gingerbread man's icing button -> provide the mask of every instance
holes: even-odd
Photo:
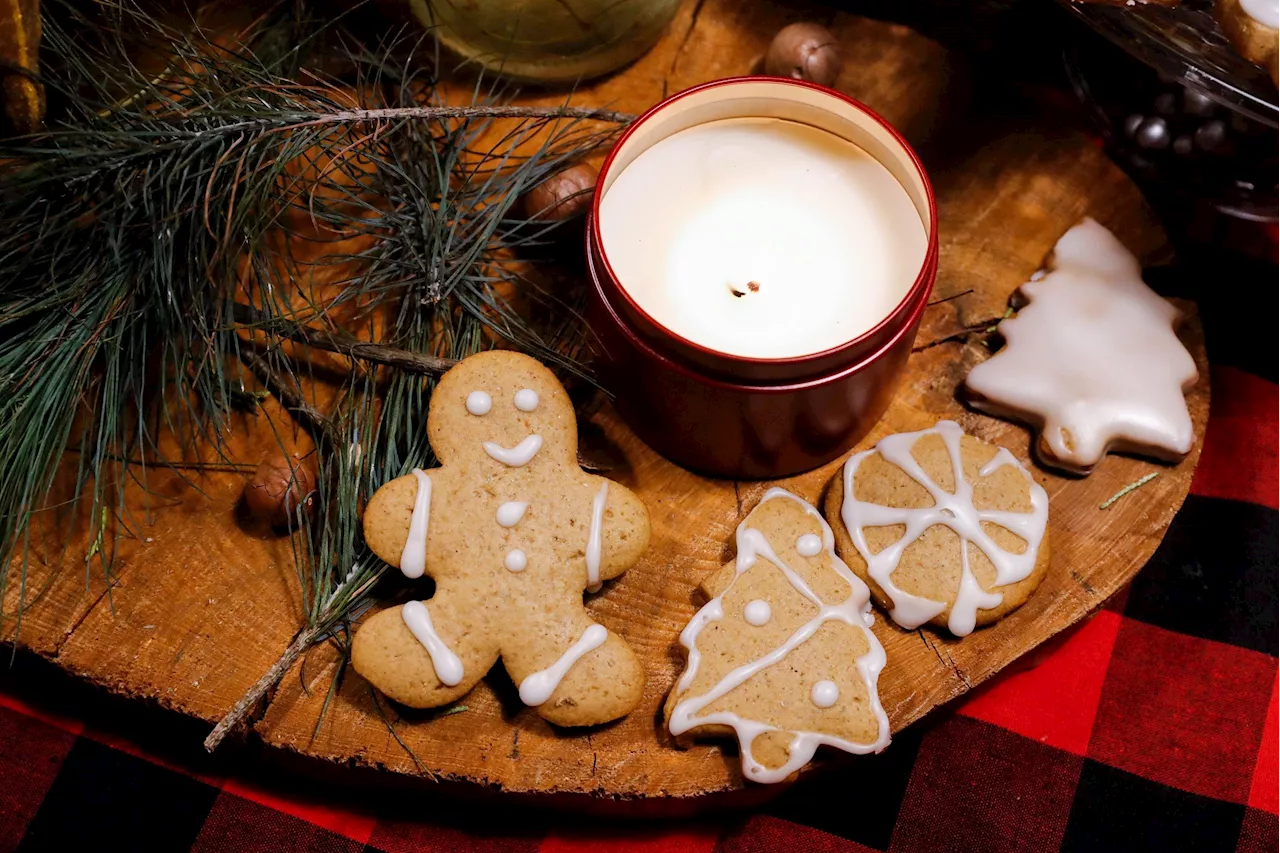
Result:
[[[370,498],[364,514],[365,539],[374,553],[391,564],[435,579],[434,597],[411,607],[392,608],[367,618],[356,633],[351,656],[356,671],[389,697],[411,707],[437,707],[462,697],[499,659],[524,698],[550,723],[567,726],[598,724],[627,714],[642,698],[644,675],[638,659],[623,639],[587,617],[582,591],[618,576],[638,559],[649,541],[648,517],[642,501],[625,487],[582,471],[577,464],[576,418],[567,394],[547,368],[518,353],[494,351],[467,358],[443,376],[434,390],[427,418],[428,438],[441,466],[388,482]],[[466,403],[477,392],[484,392],[491,405],[480,417]]]
[[[529,506],[528,502],[511,501],[503,504],[499,507],[496,513],[496,520],[498,524],[504,528],[511,528],[518,524],[524,516]]]

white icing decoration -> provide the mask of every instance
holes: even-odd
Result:
[[[513,549],[507,553],[504,559],[504,567],[511,572],[522,572],[527,566],[527,558],[524,551],[519,549]]]
[[[537,407],[539,403],[539,396],[535,390],[526,388],[517,392],[514,397],[514,404],[517,409],[524,412],[533,412]]]
[[[490,396],[487,392],[477,390],[470,393],[466,400],[465,406],[469,413],[473,415],[480,416],[486,415],[492,408],[492,401]]]
[[[531,434],[514,447],[506,448],[496,443],[487,441],[483,443],[483,448],[490,457],[510,467],[521,467],[529,463],[541,448],[543,441],[539,434]]]
[[[1198,379],[1194,360],[1173,331],[1180,311],[1142,282],[1140,262],[1105,227],[1087,218],[1058,239],[1043,279],[1022,284],[1020,291],[1030,304],[997,326],[1006,343],[998,353],[969,372],[965,386],[978,397],[973,405],[997,414],[1009,413],[1032,422],[1042,422],[1041,437],[1053,459],[1073,470],[1084,471],[1096,465],[1114,442],[1183,456],[1192,448],[1194,434],[1183,391]]]
[[[496,513],[496,519],[498,524],[505,528],[510,528],[515,526],[523,517],[529,505],[527,502],[512,501],[501,504]]]
[[[973,542],[988,558],[996,569],[995,587],[1023,581],[1033,571],[1048,518],[1048,494],[1008,450],[1002,447],[978,474],[985,478],[1003,465],[1012,465],[1028,480],[1032,512],[1022,513],[976,509],[973,503],[973,485],[964,478],[961,456],[962,427],[945,419],[928,430],[887,436],[872,449],[851,456],[844,465],[842,519],[860,556],[866,561],[868,572],[894,604],[889,616],[902,627],[913,630],[947,609],[947,604],[911,594],[897,587],[891,579],[907,547],[934,525],[944,525],[959,535],[962,567],[960,586],[948,617],[948,628],[955,636],[966,636],[975,628],[977,609],[992,609],[1002,602],[1003,594],[983,592],[969,566],[968,543]],[[928,491],[935,503],[930,507],[912,509],[888,507],[857,500],[853,481],[861,463],[876,452]],[[932,433],[941,436],[951,461],[955,492],[949,494],[930,478],[910,453],[917,440]],[[899,540],[872,555],[865,536],[865,528],[903,525],[907,529]],[[1014,533],[1027,543],[1022,554],[1005,551],[982,529],[981,522],[993,523]]]
[[[1280,4],[1275,0],[1240,0],[1240,5],[1247,15],[1259,23],[1272,29],[1280,29]]]
[[[826,605],[773,550],[761,532],[747,526],[747,518],[737,528],[737,549],[736,574],[726,589],[703,606],[681,633],[680,640],[688,651],[687,667],[676,687],[680,693],[689,689],[702,661],[696,638],[708,623],[724,618],[723,599],[739,578],[763,557],[779,569],[798,592],[818,607],[818,614],[794,632],[783,645],[756,660],[733,669],[705,694],[681,699],[672,711],[668,729],[676,736],[700,726],[721,725],[734,728],[739,742],[745,777],[763,783],[781,782],[809,761],[819,745],[829,745],[858,755],[881,751],[889,743],[889,724],[877,693],[877,679],[886,662],[884,648],[868,629],[871,605],[867,587],[834,552],[832,531],[821,514],[804,500],[780,488],[772,488],[762,497],[761,504],[776,498],[793,499],[821,524],[823,545],[835,572],[850,586],[850,595],[838,605]],[[759,672],[776,663],[815,634],[824,622],[835,619],[862,629],[870,649],[854,661],[865,685],[879,727],[876,740],[868,744],[855,743],[832,735],[809,731],[797,731],[788,748],[788,759],[783,766],[771,769],[756,762],[750,746],[759,735],[780,729],[773,725],[743,718],[728,710],[698,716],[700,711]]]
[[[550,667],[527,676],[519,685],[519,694],[523,703],[529,706],[539,706],[548,700],[570,668],[583,656],[606,642],[608,632],[602,625],[593,624],[587,628],[579,639]]]
[[[756,599],[749,602],[745,605],[743,613],[744,619],[747,623],[755,627],[759,627],[768,623],[772,617],[771,608],[768,602],[761,599]]]
[[[838,685],[834,682],[829,680],[820,680],[813,685],[810,696],[812,703],[816,706],[824,709],[835,705],[839,698],[840,693]]]
[[[463,664],[436,633],[426,605],[419,601],[408,601],[401,608],[402,619],[413,634],[426,649],[431,659],[437,677],[445,686],[454,687],[463,680],[464,674]]]
[[[430,479],[424,471],[415,468],[412,473],[417,480],[418,486],[411,518],[410,526],[400,560],[401,571],[408,578],[420,578],[424,573],[432,484]]]
[[[592,513],[585,555],[586,561],[588,584],[586,588],[588,592],[597,592],[602,588],[599,572],[602,547],[602,531],[603,519],[608,489],[608,481],[604,480],[597,494],[593,497]]]
[[[801,556],[810,557],[818,555],[822,549],[822,543],[820,538],[816,534],[806,533],[799,537],[796,543],[796,550]]]

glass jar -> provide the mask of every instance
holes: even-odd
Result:
[[[638,58],[654,45],[674,16],[681,0],[408,0],[414,15],[426,26],[434,29],[443,45],[461,57],[481,64],[486,70],[522,82],[541,84],[566,84],[607,74]]]

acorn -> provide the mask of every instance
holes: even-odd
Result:
[[[253,517],[277,527],[291,526],[294,522],[296,510],[301,504],[308,511],[312,504],[316,485],[314,472],[302,461],[277,454],[263,460],[245,485],[243,493],[246,506]]]
[[[527,192],[522,200],[524,213],[528,219],[547,223],[560,222],[585,215],[590,208],[598,174],[597,170],[588,164],[578,163],[550,176]]]
[[[841,53],[835,36],[826,28],[814,23],[800,22],[783,27],[774,38],[765,57],[764,70],[769,76],[786,77],[813,82],[825,86],[832,86],[839,77],[842,65]]]

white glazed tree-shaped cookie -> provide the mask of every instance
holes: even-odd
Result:
[[[1176,460],[1190,451],[1195,437],[1183,393],[1198,380],[1194,360],[1172,330],[1180,312],[1142,282],[1140,262],[1105,228],[1090,218],[1069,230],[1056,244],[1043,276],[1021,286],[1020,293],[1030,303],[998,326],[1006,345],[990,359],[970,370],[965,385],[976,408],[1030,422],[1040,427],[1039,455],[1046,463],[1078,473],[1088,473],[1111,448]]]
[[[762,783],[781,782],[806,764],[822,744],[858,754],[881,751],[889,742],[889,725],[877,695],[877,679],[886,662],[884,650],[868,626],[872,624],[868,588],[835,554],[832,530],[814,507],[788,491],[772,488],[736,530],[737,558],[702,585],[710,597],[679,637],[689,654],[686,669],[667,700],[668,725],[672,734],[734,732],[739,740],[744,778]]]
[[[387,696],[413,708],[439,707],[464,695],[501,659],[523,702],[557,725],[595,725],[627,714],[640,700],[645,675],[636,655],[622,638],[593,621],[584,608],[582,594],[623,573],[646,548],[650,530],[644,504],[625,487],[581,470],[577,462],[577,428],[573,405],[554,375],[534,359],[512,352],[492,351],[466,358],[442,377],[432,396],[426,424],[432,448],[441,464],[388,482],[371,497],[364,513],[365,538],[371,549],[410,578],[429,577],[436,583],[432,597],[380,611],[363,622],[355,636],[351,657],[357,671]]]

